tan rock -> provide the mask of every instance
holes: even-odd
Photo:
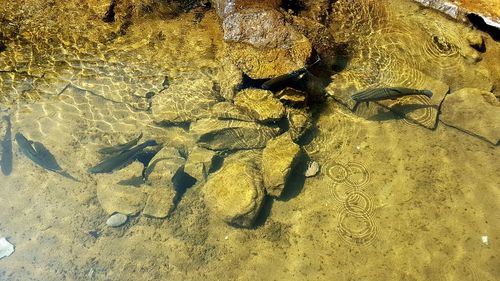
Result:
[[[190,131],[197,139],[198,144],[202,147],[214,150],[223,150],[246,149],[263,148],[268,140],[279,134],[279,128],[261,125],[253,122],[249,122],[233,120],[202,119],[192,123],[191,122]]]
[[[262,177],[258,166],[254,161],[239,159],[241,160],[230,161],[226,162],[222,168],[211,176],[203,188],[205,201],[211,212],[229,224],[244,227],[250,227],[258,215],[264,199],[264,189],[262,181]]]
[[[171,185],[166,187],[158,187],[148,190],[148,196],[143,212],[144,215],[156,218],[165,218],[168,214],[173,205],[173,200],[175,196],[175,190]]]
[[[262,166],[264,185],[268,194],[275,197],[280,197],[285,187],[285,184],[288,177],[295,164],[300,152],[300,147],[292,141],[289,133],[285,133],[278,137],[269,141],[263,151],[262,160]]]
[[[446,124],[481,137],[494,144],[498,144],[500,139],[500,103],[492,93],[472,88],[465,88],[454,92],[447,96],[442,104],[440,120]]]
[[[196,146],[193,150],[189,152],[189,155],[184,168],[184,172],[194,178],[199,182],[205,181],[207,177],[212,164],[212,162],[216,154],[214,151]]]
[[[237,106],[230,102],[221,102],[214,105],[211,110],[211,118],[222,119],[231,119],[235,120],[248,121],[252,122],[256,120],[252,112],[244,108]]]
[[[138,213],[144,207],[145,201],[145,194],[142,188],[118,185],[110,185],[98,184],[97,189],[97,197],[101,206],[108,214],[119,213],[127,215],[134,215]]]
[[[238,106],[243,108],[251,113],[254,118],[260,121],[267,122],[272,121],[276,121],[280,119],[284,116],[285,112],[284,106],[278,100],[274,98],[272,92],[266,90],[256,89],[245,89],[237,94],[234,100],[234,104]]]
[[[175,186],[175,176],[181,169],[185,163],[185,159],[181,157],[181,156],[176,148],[163,147],[151,160],[145,172],[145,174],[148,184],[154,187],[158,187]]]
[[[287,108],[287,117],[289,130],[288,131],[293,141],[296,142],[303,136],[306,131],[312,127],[312,117],[310,112],[305,109]]]

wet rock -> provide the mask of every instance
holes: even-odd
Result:
[[[472,88],[465,88],[454,92],[447,96],[442,104],[440,120],[446,124],[467,132],[481,137],[494,144],[498,144],[500,139],[500,103],[492,93]]]
[[[297,31],[290,25],[286,23],[284,16],[276,9],[281,1],[231,1],[214,1],[218,13],[222,20],[222,25],[224,32],[224,40],[228,43],[226,50],[232,62],[241,70],[254,79],[275,77],[303,67],[312,50],[311,44],[307,38]]]
[[[279,134],[279,128],[261,125],[253,122],[249,122],[233,120],[201,119],[191,124],[190,128],[190,132],[197,137],[198,146],[215,150],[224,150],[247,149],[261,148],[265,146],[266,142]]]
[[[413,0],[424,5],[440,11],[456,19],[466,21],[469,14],[474,14],[482,18],[486,24],[500,29],[500,8],[497,3],[498,2],[487,0],[477,0],[473,1],[461,0],[456,0],[452,1],[446,0]]]
[[[107,225],[111,227],[117,227],[121,226],[127,222],[128,218],[126,215],[120,213],[116,213],[112,215],[111,215],[106,222]]]
[[[290,28],[287,43],[281,47],[269,49],[258,49],[250,45],[238,42],[228,43],[227,52],[234,64],[246,74],[253,79],[263,79],[275,77],[285,74],[303,67],[310,55],[312,49],[312,45],[307,38],[298,32]]]
[[[239,158],[228,159],[220,170],[210,176],[207,182],[203,188],[205,201],[211,212],[229,224],[244,227],[250,227],[258,215],[264,199],[264,188],[260,169],[256,161],[249,158],[241,157]]]
[[[185,159],[180,155],[177,149],[168,147],[164,147],[152,158],[148,166],[145,171],[145,176],[147,180],[147,183],[154,187],[166,187],[173,188],[177,184],[176,180],[178,179],[177,175],[182,171],[182,168],[185,163]]]
[[[142,214],[148,216],[156,218],[166,218],[173,205],[173,200],[175,196],[175,190],[170,187],[155,187],[148,190],[148,198]]]
[[[202,182],[206,180],[214,158],[216,154],[214,151],[200,147],[196,147],[189,152],[189,155],[184,168],[184,172],[194,178],[199,182]]]
[[[226,16],[239,11],[253,7],[256,8],[256,7],[264,9],[278,9],[282,1],[280,0],[213,0],[211,1],[215,8],[219,17],[223,18]]]
[[[286,181],[298,158],[300,150],[300,147],[292,141],[289,133],[285,133],[278,137],[269,141],[263,151],[262,160],[262,166],[264,186],[268,194],[275,197],[280,197],[284,189]]]
[[[312,118],[311,113],[304,109],[287,108],[287,117],[289,130],[288,131],[291,137],[294,142],[298,142],[301,137],[312,127]]]
[[[276,121],[280,119],[284,116],[285,112],[285,108],[278,100],[274,98],[272,92],[266,90],[256,89],[245,89],[237,94],[234,100],[234,104],[238,106],[243,108],[251,113],[254,118],[258,120],[263,122]]]
[[[134,215],[138,213],[144,207],[145,195],[142,188],[118,185],[105,185],[99,184],[97,187],[97,197],[101,206],[108,214],[119,213],[130,215]]]

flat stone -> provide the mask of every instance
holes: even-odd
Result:
[[[467,132],[481,137],[494,144],[498,144],[500,139],[500,103],[492,93],[472,88],[464,88],[449,94],[445,99],[441,108],[442,113],[440,117],[441,122]]]
[[[168,214],[173,205],[173,200],[175,196],[175,190],[171,187],[159,187],[157,188],[153,188],[150,190],[148,190],[148,198],[145,206],[143,211],[143,215],[144,215],[156,218],[165,218]]]
[[[109,214],[117,213],[121,213],[127,215],[134,215],[138,213],[144,207],[145,195],[142,188],[133,187],[120,185],[108,185],[98,184],[97,189],[97,197],[102,208]]]
[[[253,117],[258,120],[263,122],[276,121],[282,118],[285,113],[285,109],[282,103],[273,96],[272,92],[266,90],[256,89],[245,89],[237,94],[234,100],[234,104],[245,109],[250,112],[251,112]]]
[[[145,172],[146,179],[148,184],[154,187],[159,187],[176,186],[175,177],[182,169],[181,169],[185,163],[185,159],[180,155],[178,150],[174,148],[168,147],[163,147],[151,160]]]
[[[263,151],[262,160],[262,166],[264,186],[268,194],[274,197],[280,197],[285,187],[286,180],[295,164],[300,152],[300,147],[292,141],[289,133],[285,133],[269,141]]]
[[[240,159],[236,158],[226,161],[221,169],[209,177],[208,181],[203,188],[205,201],[211,212],[229,224],[244,227],[250,227],[258,215],[260,211],[265,195],[261,173],[257,163],[242,156]]]
[[[281,101],[286,102],[293,104],[302,104],[305,102],[306,98],[306,93],[303,92],[289,87],[287,87],[282,90],[278,92],[275,96],[276,97]]]
[[[111,215],[106,222],[107,225],[111,227],[117,227],[121,226],[127,222],[128,218],[126,215],[120,213],[116,213],[112,215]]]
[[[214,150],[225,150],[246,149],[263,148],[268,140],[278,135],[280,128],[262,125],[252,122],[233,120],[202,119],[195,122],[191,123],[190,129],[190,133],[196,136],[198,145],[202,147]]]
[[[206,180],[214,158],[216,154],[214,151],[196,146],[190,151],[184,168],[184,172],[194,178],[199,182],[202,182]]]

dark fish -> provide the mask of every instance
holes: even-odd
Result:
[[[34,142],[27,139],[24,135],[20,133],[16,133],[15,137],[16,141],[20,148],[21,152],[25,155],[36,164],[40,166],[45,169],[52,171],[73,180],[78,181],[78,180],[69,174],[60,167],[55,158],[50,152],[42,143],[38,142]]]
[[[1,144],[2,148],[2,155],[0,160],[0,164],[2,172],[5,176],[9,176],[12,171],[12,146],[11,125],[10,119],[8,116],[4,116],[4,119],[7,125],[6,132]]]
[[[107,147],[99,149],[98,152],[101,154],[111,154],[121,152],[129,149],[138,143],[138,142],[142,137],[143,135],[142,131],[139,136],[126,143],[117,145],[115,146]]]
[[[110,157],[97,165],[87,170],[91,173],[109,173],[115,170],[121,169],[129,164],[134,161],[137,157],[146,147],[158,145],[156,141],[152,140],[149,140],[145,142],[121,153]]]
[[[354,109],[355,110],[360,103],[365,102],[377,101],[390,99],[394,99],[405,96],[414,95],[424,95],[431,98],[433,94],[430,90],[420,90],[407,88],[397,87],[392,88],[376,88],[363,91],[355,94],[350,97],[356,102]]]
[[[290,81],[297,80],[305,73],[306,73],[308,69],[320,61],[320,60],[319,56],[318,58],[315,62],[311,64],[290,72],[270,79],[263,83],[261,87],[262,89],[274,91],[283,89],[286,85],[290,83]]]

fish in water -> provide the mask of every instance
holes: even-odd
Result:
[[[355,94],[350,97],[356,102],[356,103],[353,109],[355,111],[359,104],[363,102],[369,103],[368,102],[399,98],[400,97],[414,95],[423,95],[431,98],[433,94],[430,90],[421,90],[399,87],[394,87],[390,88],[376,88],[363,91]]]
[[[142,131],[139,136],[133,139],[126,143],[117,145],[116,146],[106,147],[100,149],[97,151],[101,154],[112,154],[125,151],[136,145],[143,135]]]
[[[275,91],[283,89],[290,81],[297,80],[305,73],[309,70],[308,69],[320,61],[320,60],[319,56],[318,58],[315,62],[311,64],[290,72],[270,79],[263,83],[261,87],[262,89],[267,90]]]
[[[149,140],[132,148],[124,151],[119,154],[110,157],[97,165],[87,170],[91,173],[109,173],[115,170],[121,169],[129,164],[134,161],[137,157],[146,147],[151,146],[155,146],[159,144],[154,140]]]
[[[10,119],[8,116],[4,116],[4,118],[6,125],[6,132],[1,144],[2,148],[2,153],[0,161],[0,164],[2,172],[5,176],[9,176],[12,171],[12,146],[11,125]]]
[[[76,181],[80,181],[75,178],[62,169],[57,162],[55,158],[50,152],[42,143],[38,142],[34,142],[29,140],[21,133],[16,133],[15,137],[16,141],[20,148],[21,152],[25,155],[36,164],[43,168],[59,174],[66,177]]]

